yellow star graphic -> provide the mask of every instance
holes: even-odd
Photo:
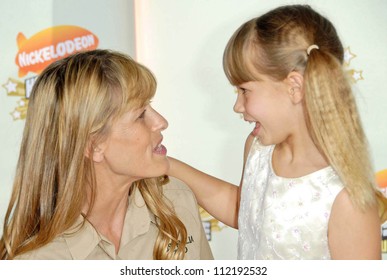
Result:
[[[351,81],[351,82],[355,83],[361,80],[364,80],[363,73],[362,75],[363,71],[362,70],[356,71],[358,70],[351,69],[349,70],[348,71],[348,75]]]
[[[357,56],[355,54],[351,52],[349,45],[348,47],[344,49],[344,64],[345,66],[349,66],[350,63],[352,59],[353,59]]]
[[[7,95],[10,96],[20,96],[24,97],[25,95],[25,90],[24,83],[12,78],[9,78],[7,82],[8,83],[6,83],[2,85],[7,91]]]

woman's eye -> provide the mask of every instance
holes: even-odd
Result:
[[[138,118],[140,119],[144,118],[146,110],[144,110],[139,116]]]

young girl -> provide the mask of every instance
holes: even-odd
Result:
[[[244,170],[240,187],[213,178],[176,160],[171,161],[170,174],[184,180],[194,191],[200,204],[214,217],[231,226],[239,228],[238,259],[380,259],[380,223],[376,199],[379,195],[376,189],[366,141],[352,92],[342,67],[344,54],[342,45],[331,22],[307,6],[295,5],[280,7],[245,23],[236,31],[228,43],[224,55],[224,68],[229,81],[238,88],[238,95],[234,108],[236,112],[243,114],[245,120],[254,124],[253,132],[248,136],[245,147]]]

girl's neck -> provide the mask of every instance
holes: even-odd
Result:
[[[272,164],[275,174],[283,177],[294,178],[301,177],[326,167],[329,165],[326,159],[320,152],[309,136],[301,141],[288,140],[276,145],[272,157]]]

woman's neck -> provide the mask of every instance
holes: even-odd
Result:
[[[126,183],[120,186],[107,185],[97,179],[97,187],[95,199],[91,209],[89,209],[89,204],[85,205],[83,213],[88,215],[87,216],[88,221],[93,225],[96,230],[114,244],[117,253],[119,249],[126,214],[128,206],[128,197],[131,183]]]

